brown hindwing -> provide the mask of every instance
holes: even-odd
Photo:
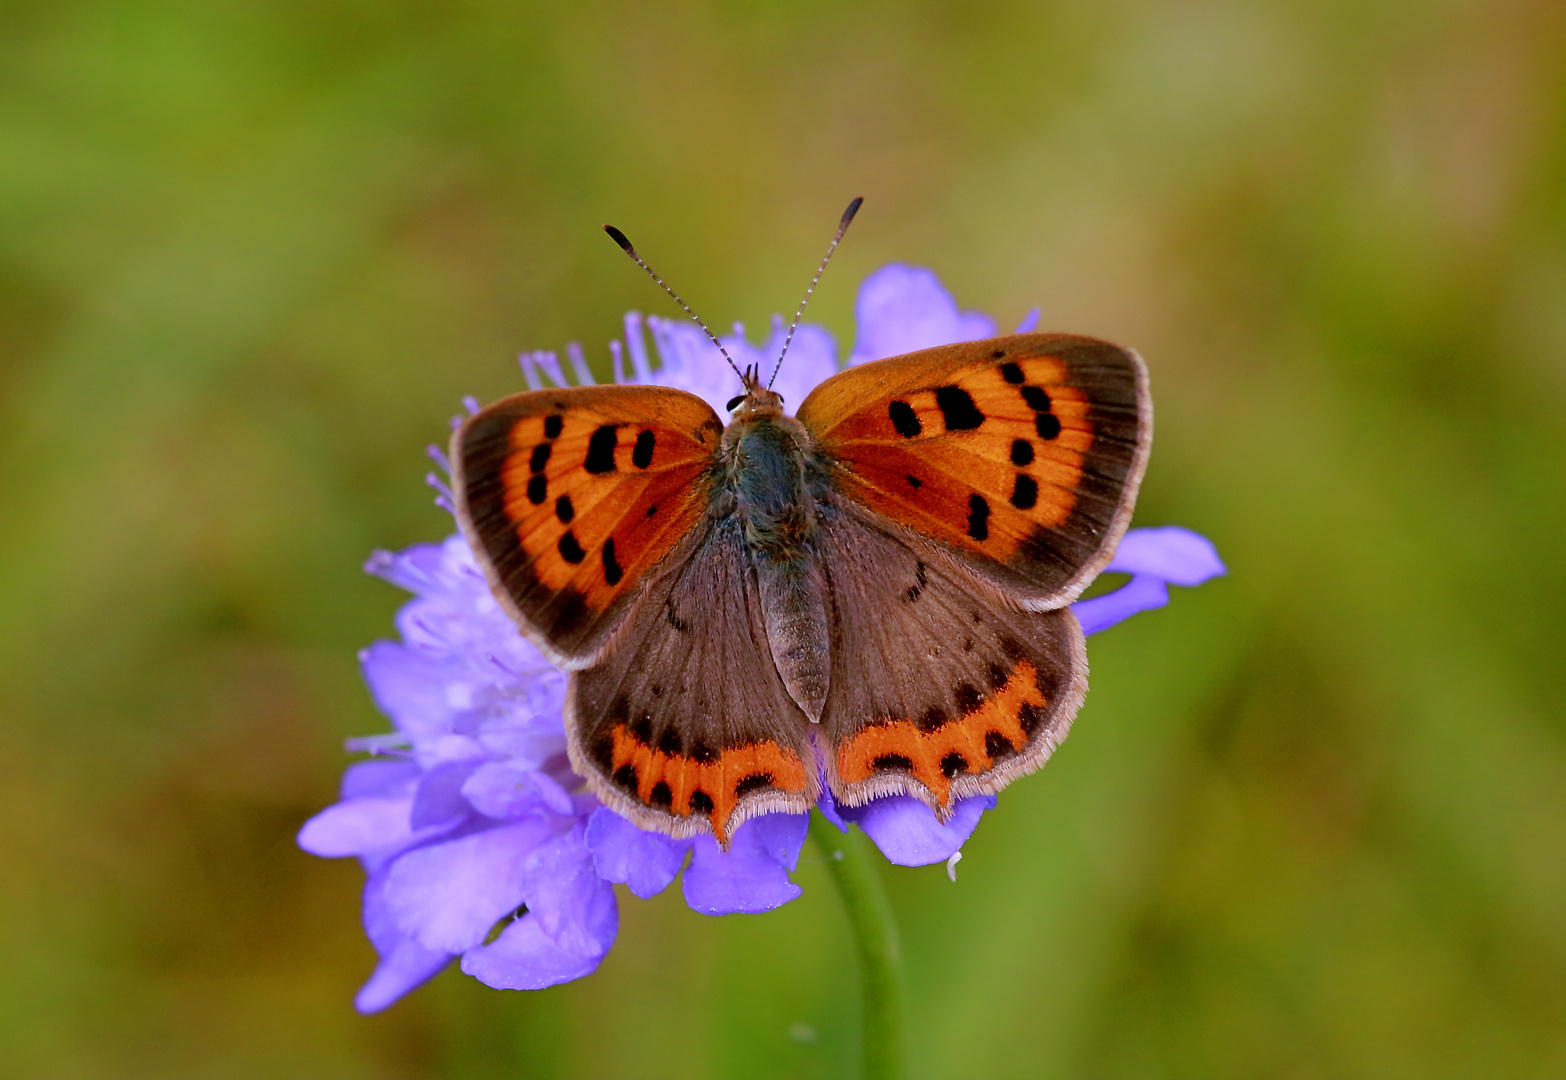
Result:
[[[746,561],[739,520],[731,516],[705,523],[686,562],[658,579],[634,604],[611,648],[596,666],[574,674],[568,695],[567,728],[572,764],[608,806],[642,826],[678,836],[712,833],[725,846],[737,826],[752,816],[777,811],[802,814],[815,803],[819,789],[806,718],[786,692],[771,658],[756,587]]]
[[[696,527],[707,507],[708,476],[723,427],[709,405],[693,395],[672,389],[648,387],[588,387],[523,393],[494,403],[468,419],[453,436],[451,456],[458,518],[493,589],[527,636],[556,664],[581,667],[599,650],[641,581]]]
[[[834,466],[834,479],[842,494],[956,554],[965,570],[1031,609],[1043,610],[1071,602],[1109,559],[1127,525],[1150,447],[1152,418],[1145,366],[1135,353],[1095,339],[1057,334],[1025,334],[946,346],[851,368],[826,381],[805,400],[798,415]]]
[[[821,550],[831,570],[836,640],[846,646],[833,651],[830,694],[821,721],[830,747],[828,775],[835,797],[852,806],[887,794],[908,794],[927,802],[944,821],[958,798],[997,791],[1017,777],[1040,767],[1066,734],[1087,690],[1087,665],[1083,633],[1069,608],[1029,613],[1004,605],[955,576],[947,559],[914,549],[849,504],[823,509]]]

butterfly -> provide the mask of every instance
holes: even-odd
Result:
[[[931,348],[850,368],[817,385],[793,416],[749,368],[726,425],[701,397],[658,386],[591,386],[522,392],[483,408],[454,431],[451,456],[458,520],[496,597],[527,639],[570,675],[564,714],[570,764],[604,804],[642,827],[679,837],[710,833],[725,848],[739,824],[762,813],[807,813],[827,787],[839,805],[856,806],[887,795],[913,795],[946,821],[961,798],[996,791],[1042,765],[1066,734],[1088,688],[1084,635],[1069,607],[1111,557],[1128,524],[1149,453],[1152,417],[1146,366],[1134,351],[1081,335],[1026,333]],[[622,233],[609,232],[651,274]],[[839,227],[834,249],[860,201],[854,201]]]

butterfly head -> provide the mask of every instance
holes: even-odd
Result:
[[[761,384],[758,370],[748,366],[741,376],[745,392],[729,400],[726,407],[732,415],[732,420],[737,421],[782,414],[784,399],[782,395]]]

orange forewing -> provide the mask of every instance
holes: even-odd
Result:
[[[1151,440],[1151,410],[1145,368],[1135,353],[1090,338],[1032,333],[946,346],[850,369],[823,383],[807,398],[797,415],[835,466],[838,490],[885,517],[954,550],[967,565],[1037,610],[1070,602],[1109,558],[1127,524]]]
[[[451,458],[458,511],[482,568],[527,635],[557,662],[577,667],[601,646],[637,584],[691,531],[707,507],[708,476],[723,427],[705,401],[682,391],[650,387],[591,387],[523,393],[497,402],[468,419],[454,435]]]

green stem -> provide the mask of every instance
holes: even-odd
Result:
[[[818,813],[812,816],[811,834],[824,856],[845,908],[855,945],[860,976],[862,1025],[862,1074],[865,1080],[901,1080],[906,1074],[905,1030],[906,1002],[900,943],[895,919],[880,874],[878,855],[868,838],[856,829],[842,835]]]

